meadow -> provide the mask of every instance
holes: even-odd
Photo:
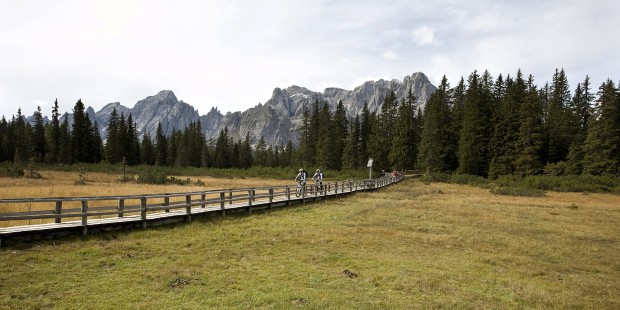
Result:
[[[409,179],[376,192],[359,193],[344,198],[277,209],[272,211],[218,218],[197,219],[188,224],[41,241],[0,248],[0,309],[68,308],[111,309],[123,308],[244,309],[408,309],[416,308],[513,309],[620,308],[620,196],[603,193],[566,193],[550,192],[538,197],[497,195],[488,189],[459,184],[437,183]]]

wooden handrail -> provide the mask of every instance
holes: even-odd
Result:
[[[150,214],[162,212],[166,213],[176,209],[175,214],[170,214],[165,216],[178,216],[180,211],[186,217],[186,221],[191,221],[192,214],[217,211],[224,215],[227,209],[232,209],[244,207],[251,213],[253,208],[264,207],[270,208],[277,202],[288,205],[292,202],[304,202],[308,200],[324,199],[331,196],[338,196],[359,191],[383,187],[401,180],[402,176],[397,177],[385,177],[369,180],[349,180],[323,183],[323,191],[320,196],[315,185],[307,185],[300,198],[290,193],[295,191],[295,186],[288,185],[251,188],[210,190],[179,193],[113,196],[69,197],[37,198],[22,198],[0,199],[0,205],[23,204],[49,204],[49,209],[21,212],[0,212],[0,221],[46,220],[53,219],[53,224],[61,224],[63,218],[79,218],[79,224],[83,229],[82,233],[86,235],[89,222],[104,216],[115,216],[120,219],[129,214],[133,214],[145,227]],[[36,226],[34,225],[0,227],[0,238],[12,227],[19,227]],[[100,201],[110,201],[102,207]],[[78,203],[79,207],[74,206]]]

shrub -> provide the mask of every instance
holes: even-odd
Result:
[[[430,173],[425,175],[420,178],[422,182],[426,183],[435,182],[447,183],[451,182],[452,177],[453,176],[447,173]]]
[[[2,162],[4,163],[0,163],[0,177],[20,177],[24,176],[25,172],[21,166],[11,162]]]
[[[491,189],[491,193],[501,195],[518,196],[537,197],[541,197],[545,196],[545,191],[541,190],[522,187],[496,187],[498,188]]]
[[[465,184],[475,186],[483,187],[489,184],[490,182],[489,180],[483,177],[475,175],[465,174],[453,174],[451,177],[451,182],[454,183],[461,184]]]
[[[161,171],[157,170],[148,170],[150,171],[145,171],[138,174],[137,181],[137,183],[150,184],[166,184],[168,180],[168,179],[165,173]]]

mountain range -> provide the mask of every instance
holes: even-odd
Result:
[[[361,112],[365,102],[370,111],[377,111],[387,93],[393,89],[399,101],[411,89],[416,99],[416,105],[422,108],[436,89],[430,82],[424,73],[418,72],[399,80],[395,79],[388,81],[381,79],[377,81],[369,81],[351,90],[336,88],[327,88],[322,92],[315,92],[299,86],[291,86],[285,89],[275,88],[270,99],[244,111],[222,113],[215,106],[205,115],[200,115],[192,105],[177,99],[172,90],[163,90],[136,103],[132,109],[117,102],[108,104],[96,112],[90,106],[85,110],[91,120],[97,120],[102,139],[106,138],[109,119],[113,109],[127,117],[130,113],[137,126],[140,137],[148,133],[153,139],[159,122],[165,134],[169,135],[174,129],[181,130],[188,126],[190,122],[199,121],[207,139],[216,139],[222,129],[228,128],[229,134],[234,140],[243,139],[249,132],[252,144],[256,144],[262,135],[268,145],[285,145],[290,139],[294,144],[298,144],[297,129],[301,122],[304,106],[310,109],[315,100],[327,103],[333,112],[336,108],[338,101],[342,100],[348,117],[353,118]],[[72,115],[64,115],[71,121]]]

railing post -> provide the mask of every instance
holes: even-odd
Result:
[[[206,204],[205,202],[206,200],[206,195],[207,194],[203,193],[201,195],[201,208],[205,208]]]
[[[269,191],[269,200],[268,209],[271,209],[272,207],[274,193],[274,189],[272,188],[270,188]]]
[[[335,193],[337,196],[338,192],[338,183],[336,180],[335,185]]]
[[[287,205],[290,205],[291,194],[290,193],[290,186],[288,185],[287,184],[285,192],[286,190]]]
[[[62,218],[60,216],[62,212],[62,200],[57,200],[55,204],[55,209],[54,213],[59,216],[55,218],[55,223],[61,223]]]
[[[224,216],[225,216],[225,194],[224,192],[220,192],[220,199],[221,215]]]
[[[81,219],[82,231],[82,235],[86,235],[87,233],[87,229],[88,205],[88,201],[86,200],[82,200],[81,203],[81,211],[82,215]]]
[[[186,222],[191,222],[191,195],[186,195],[186,215]]]
[[[169,196],[165,196],[164,199],[164,206],[168,206],[170,205]],[[169,209],[166,209],[163,211],[168,212],[169,212]]]
[[[232,190],[233,189],[229,190],[229,194],[228,198],[229,200],[229,204],[232,204],[233,202],[233,198],[232,200],[233,196]]]
[[[124,198],[123,200],[122,198],[118,200],[117,210],[119,213],[118,212],[118,217],[124,217]]]
[[[252,208],[254,196],[254,191],[255,190],[251,189],[249,190],[248,191],[248,211],[251,215],[252,211]]]
[[[146,197],[141,197],[140,200],[140,215],[142,222],[141,226],[143,227],[141,228],[146,228],[147,224],[146,222],[147,208],[147,201]],[[167,205],[169,204],[164,204]]]

